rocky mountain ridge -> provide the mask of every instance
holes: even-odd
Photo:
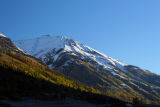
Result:
[[[108,93],[117,94],[117,96],[123,96],[124,94],[131,97],[143,96],[145,99],[145,97],[151,100],[155,100],[160,99],[159,97],[160,93],[160,76],[150,72],[151,71],[144,70],[138,67],[132,65],[128,65],[101,53],[85,45],[63,36],[55,36],[45,35],[38,38],[27,40],[17,41],[13,42],[17,45],[16,46],[28,53],[40,59],[45,63],[52,69],[55,69],[67,76],[86,84],[92,87],[97,88],[103,91],[108,91]]]

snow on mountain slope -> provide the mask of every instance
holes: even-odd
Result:
[[[44,63],[46,63],[49,67],[54,69],[73,79],[77,80],[92,87],[104,90],[109,90],[115,94],[115,92],[121,93],[130,92],[127,94],[132,94],[132,96],[137,93],[145,95],[150,97],[152,94],[152,98],[159,97],[160,91],[160,76],[147,71],[135,66],[125,64],[119,61],[101,53],[81,43],[75,41],[69,38],[62,36],[55,36],[45,35],[38,38],[25,40],[15,41],[15,45],[29,54],[41,59]]]
[[[17,46],[28,53],[38,58],[43,57],[43,55],[44,55],[54,49],[55,49],[56,52],[60,50],[61,49],[63,49],[64,50],[60,53],[69,52],[73,54],[74,55],[80,54],[83,58],[88,58],[92,60],[97,62],[100,65],[107,69],[111,70],[117,67],[120,69],[124,69],[125,64],[117,60],[103,54],[85,45],[77,42],[73,40],[63,36],[55,36],[45,35],[38,38],[26,40],[23,40],[14,42],[16,45]],[[58,54],[54,56],[54,62],[59,56],[59,54]]]
[[[0,37],[7,37],[1,33],[0,32]]]
[[[9,38],[1,33],[0,34],[0,46],[1,50],[5,50],[7,48],[15,51],[20,52],[25,54],[22,50],[15,46]]]

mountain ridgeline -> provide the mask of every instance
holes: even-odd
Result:
[[[18,48],[12,43],[10,39],[2,35],[0,35],[0,100],[7,100],[9,99],[18,101],[23,99],[25,97],[34,98],[44,100],[58,100],[56,99],[62,100],[66,98],[67,97],[75,99],[88,101],[94,103],[112,103],[116,101],[117,102],[122,102],[122,101],[110,96],[103,92],[99,90],[92,87],[90,87],[85,84],[78,81],[72,79],[60,73],[55,70],[51,70],[44,64],[39,60],[32,56],[26,53]]]
[[[81,83],[85,84],[88,86],[99,90],[107,95],[124,101],[131,102],[133,98],[137,97],[143,100],[144,103],[160,103],[160,76],[151,72],[132,65],[128,65],[110,57],[99,52],[81,43],[79,43],[69,38],[61,36],[55,36],[45,35],[38,38],[26,40],[24,40],[14,41],[15,45],[27,53],[39,59],[48,66],[51,70],[56,70],[66,76]]]

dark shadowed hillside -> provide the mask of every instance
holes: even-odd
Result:
[[[137,97],[144,100],[143,101],[143,102],[148,103],[155,102],[159,103],[160,99],[160,76],[149,71],[142,69],[139,67],[131,65],[128,65],[118,60],[114,59],[95,50],[86,45],[73,40],[67,37],[61,36],[60,36],[43,35],[43,36],[36,38],[26,40],[22,40],[14,42],[15,44],[29,54],[32,55],[41,60],[51,69],[56,70],[66,76],[89,86],[100,90],[111,96],[122,100],[131,102],[133,98]]]
[[[56,99],[62,100],[68,97],[75,99],[88,101],[94,103],[108,103],[123,102],[119,100],[108,96],[110,96],[110,95],[88,86],[72,79],[70,79],[59,73],[53,70],[51,71],[37,59],[25,53],[14,46],[10,40],[6,37],[0,37],[0,98],[1,100],[8,99],[19,101],[24,97],[35,98],[43,100],[58,100]]]

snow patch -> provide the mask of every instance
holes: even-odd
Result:
[[[0,37],[7,37],[1,33],[0,32]]]
[[[69,60],[67,61],[63,64],[63,66],[67,66],[71,63],[73,62],[70,60]]]
[[[126,86],[126,84],[120,84],[122,88],[125,88]]]
[[[110,72],[115,76],[117,76],[121,78],[126,79],[124,76],[120,75],[115,72]]]
[[[61,49],[63,49],[63,52],[69,52],[73,55],[81,55],[85,60],[85,58],[90,59],[96,62],[97,62],[97,64],[108,70],[113,70],[116,66],[119,69],[124,70],[124,66],[126,66],[127,65],[119,61],[101,53],[83,44],[77,42],[73,40],[63,36],[58,36],[44,35],[38,38],[26,40],[22,40],[14,42],[19,48],[32,55],[38,58],[41,57],[52,50],[52,49],[56,49],[54,50],[57,51]],[[59,53],[54,56],[54,61],[56,61],[60,54],[61,53]]]

